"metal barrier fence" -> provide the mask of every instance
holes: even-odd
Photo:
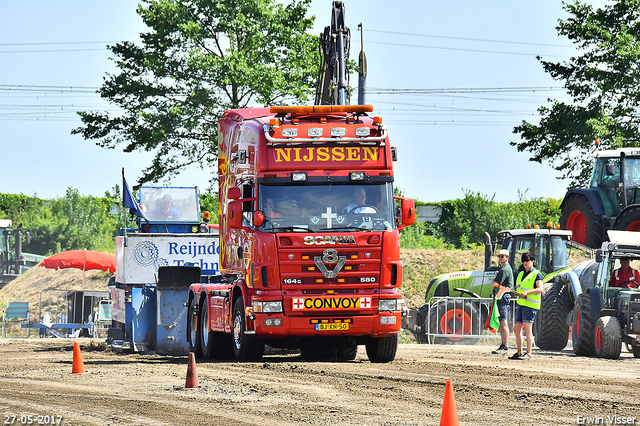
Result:
[[[430,299],[430,307],[425,323],[425,332],[430,343],[449,343],[476,344],[480,338],[501,338],[498,331],[493,332],[484,328],[493,302],[492,298],[443,297],[435,297]],[[515,313],[515,299],[512,299],[508,319],[510,338],[514,338],[513,328]]]

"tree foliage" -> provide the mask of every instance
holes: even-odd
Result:
[[[520,193],[518,202],[500,203],[485,195],[466,191],[465,198],[445,201],[435,204],[442,208],[442,214],[437,224],[425,224],[425,234],[441,239],[444,243],[463,249],[484,243],[484,233],[488,232],[493,239],[499,231],[511,229],[524,229],[527,225],[544,227],[547,223],[558,224],[560,213],[558,200],[537,198],[533,199],[527,199],[526,194]]]
[[[564,82],[564,86],[573,101],[569,103],[549,99],[550,105],[539,107],[540,123],[536,125],[524,121],[514,129],[514,133],[520,134],[521,142],[511,142],[520,152],[527,151],[531,153],[531,161],[549,161],[553,168],[563,173],[562,177],[571,179],[571,186],[583,186],[588,184],[591,164],[589,153],[595,149],[594,140],[600,139],[602,148],[614,148],[638,146],[640,141],[640,132],[638,116],[640,109],[640,22],[640,0],[618,0],[598,9],[581,2],[564,3],[563,7],[571,16],[565,20],[560,20],[557,28],[559,35],[568,37],[581,50],[581,54],[563,63],[548,62],[538,58],[546,71],[556,80]]]
[[[306,101],[313,93],[319,60],[316,37],[305,32],[313,25],[314,17],[305,16],[311,0],[293,0],[286,6],[275,0],[145,0],[136,10],[150,30],[141,34],[142,46],[125,41],[110,47],[120,74],[107,75],[99,92],[100,96],[123,110],[113,114],[106,112],[79,112],[84,125],[71,132],[96,141],[100,147],[113,148],[124,143],[124,152],[146,151],[155,153],[152,162],[144,171],[139,183],[156,182],[176,176],[186,165],[213,166],[217,153],[217,120],[225,110],[250,106]]]

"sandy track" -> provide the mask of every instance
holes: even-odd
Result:
[[[578,424],[579,417],[601,417],[607,425],[608,417],[635,418],[635,424],[640,424],[640,360],[625,352],[617,361],[575,357],[570,351],[550,352],[537,351],[532,361],[515,361],[489,353],[491,348],[480,346],[401,345],[395,361],[388,364],[370,364],[362,346],[355,362],[304,362],[295,355],[266,356],[260,363],[212,362],[198,361],[197,368],[201,387],[194,390],[184,390],[187,365],[187,357],[129,354],[117,354],[88,339],[80,339],[85,368],[91,375],[71,376],[73,340],[63,339],[0,339],[0,410],[3,424],[12,415],[18,416],[13,424],[23,424],[19,417],[31,415],[37,425],[38,416],[61,416],[63,425],[244,425],[248,424],[317,425],[431,425],[439,423],[446,380],[452,380],[461,425],[547,425]]]

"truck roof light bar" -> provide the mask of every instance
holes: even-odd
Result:
[[[294,142],[297,143],[320,142],[357,142],[361,143],[366,142],[383,142],[387,136],[385,127],[381,124],[380,131],[380,136],[368,137],[364,136],[360,137],[318,137],[300,138],[292,139],[291,137],[277,138],[271,136],[270,133],[272,130],[270,126],[265,124],[263,128],[264,133],[267,140],[272,143],[284,143],[282,142],[290,143]],[[364,133],[363,131],[356,129],[357,132]],[[384,143],[380,144],[384,146]]]
[[[373,105],[315,105],[313,106],[270,106],[270,113],[282,114],[297,113],[296,114],[313,113],[351,112],[360,114],[373,111]]]

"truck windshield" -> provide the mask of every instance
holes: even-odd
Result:
[[[199,222],[199,208],[197,188],[193,187],[176,188],[164,187],[140,187],[140,206],[151,222]]]
[[[318,185],[288,186],[263,184],[258,189],[258,209],[264,212],[265,222],[259,229],[266,232],[329,232],[333,230],[348,231],[371,230],[390,230],[395,227],[393,190],[391,183],[364,185]]]

